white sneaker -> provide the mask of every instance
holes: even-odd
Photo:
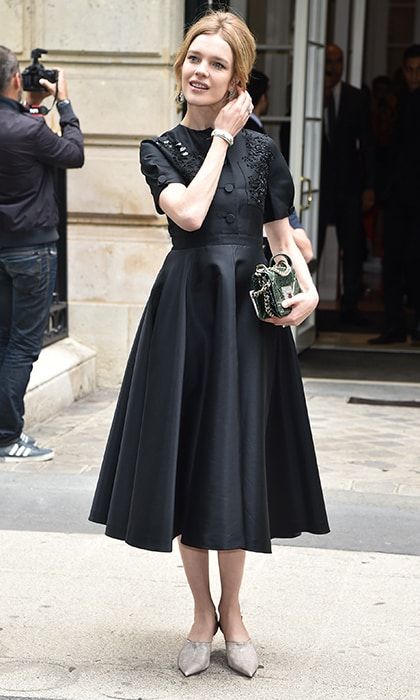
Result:
[[[26,461],[30,462],[35,461],[47,461],[53,459],[54,455],[54,450],[47,448],[40,448],[34,444],[29,442],[25,442],[21,437],[11,444],[11,445],[0,447],[0,462],[19,462]]]

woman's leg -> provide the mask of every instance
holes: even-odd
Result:
[[[220,626],[227,641],[245,642],[249,639],[249,635],[243,623],[241,615],[239,600],[239,594],[243,575],[245,560],[245,550],[233,550],[219,551],[218,556],[221,586],[221,596],[219,604]]]
[[[182,544],[179,540],[179,546],[185,572],[194,600],[194,622],[188,635],[189,641],[207,642],[211,641],[215,633],[215,606],[211,597],[209,579],[209,565],[208,550],[195,548]]]

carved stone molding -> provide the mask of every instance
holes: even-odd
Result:
[[[127,215],[105,214],[98,214],[90,212],[69,212],[68,221],[71,225],[97,226],[101,226],[115,227],[120,226],[134,228],[151,226],[156,227],[160,221],[162,226],[166,225],[166,220],[163,216],[153,215]]]

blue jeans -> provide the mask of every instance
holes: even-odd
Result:
[[[0,446],[10,445],[22,433],[24,410],[24,396],[29,380],[33,364],[38,357],[42,347],[43,337],[48,321],[50,306],[55,285],[57,265],[57,254],[55,243],[22,248],[0,248]]]

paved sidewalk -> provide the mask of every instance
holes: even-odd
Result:
[[[420,497],[420,385],[372,384],[361,382],[342,383],[344,382],[307,380],[305,384],[309,411],[323,485],[326,490],[352,490],[363,493],[394,494]],[[53,462],[11,465],[0,464],[0,471],[31,471],[79,473],[98,469],[113,413],[117,393],[117,389],[102,389],[75,404],[61,414],[33,429],[40,444],[54,448],[56,457]],[[347,403],[350,396],[397,400],[419,400],[419,407],[379,406]]]
[[[320,468],[324,489],[351,490],[364,493],[395,494],[420,497],[420,385],[374,384],[363,382],[339,382],[307,380],[305,384],[311,422]],[[364,399],[394,402],[415,402],[417,406],[407,407],[395,405],[376,405],[348,403],[350,397]]]
[[[99,535],[2,531],[0,535],[2,558],[0,609],[0,697],[63,700],[103,700],[108,697],[129,700],[415,700],[420,697],[420,673],[418,659],[420,631],[415,612],[418,601],[418,558],[409,556],[286,547],[274,547],[272,555],[248,553],[241,607],[259,653],[261,666],[253,680],[236,675],[226,665],[222,634],[216,634],[210,669],[197,677],[184,678],[176,668],[176,658],[190,619],[191,603],[178,552],[172,555],[141,551]],[[212,589],[218,591],[215,556],[212,552]]]
[[[231,672],[226,665],[221,633],[216,636],[209,671],[186,680],[176,669],[176,657],[189,621],[191,602],[177,550],[171,555],[141,551],[97,534],[2,530],[0,534],[0,699],[26,698],[32,700],[100,700],[107,697],[128,700],[379,700],[417,700],[420,696],[420,622],[418,612],[419,557],[404,555],[274,545],[272,556],[249,553],[242,599],[243,612],[259,652],[261,667],[252,681]],[[347,403],[349,396],[419,400],[419,386],[375,385],[307,380],[305,385],[324,489],[392,495],[403,503],[410,495],[415,503],[420,495],[420,409]],[[69,476],[98,470],[118,391],[104,388],[33,430],[40,443],[53,447],[57,454],[53,462],[14,465],[0,464],[0,472],[27,472]],[[212,552],[212,583],[217,593],[218,585],[215,556]]]

